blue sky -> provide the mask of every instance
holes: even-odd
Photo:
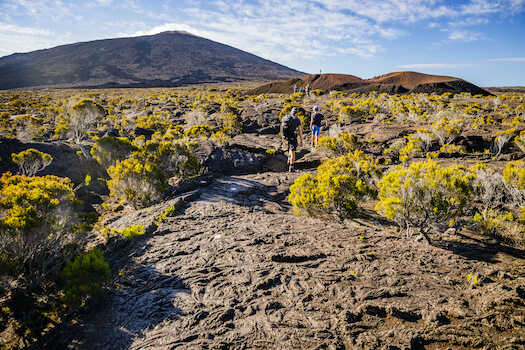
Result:
[[[92,0],[72,1],[50,0],[0,0],[0,57],[17,52],[27,52],[77,42],[111,38],[154,34],[169,30],[181,30],[225,44],[307,73],[338,73],[355,75],[364,79],[396,71],[415,71],[423,73],[458,77],[480,86],[525,86],[525,0],[474,0],[456,1],[434,0],[260,0],[211,1],[189,0]]]

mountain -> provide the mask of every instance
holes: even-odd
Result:
[[[0,89],[33,88],[89,88],[132,87],[169,87],[195,83],[276,80],[288,79],[294,77],[299,77],[305,74],[232,47],[183,32],[164,32],[156,35],[92,41],[59,46],[54,48],[24,53],[18,53],[0,58]]]
[[[381,93],[385,92],[391,94],[420,93],[436,93],[441,94],[447,92],[456,93],[467,92],[473,95],[491,95],[491,93],[477,86],[459,78],[424,74],[415,72],[395,72],[365,80],[352,75],[336,74],[323,74],[307,75],[302,78],[294,78],[284,81],[280,81],[269,83],[249,91],[250,94],[271,93],[291,93],[295,84],[299,87],[304,87],[308,84],[315,90],[329,91],[334,90],[353,93],[368,93],[374,91]]]

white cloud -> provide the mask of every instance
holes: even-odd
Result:
[[[412,22],[410,23],[436,18],[452,16],[457,12],[452,7],[442,6],[436,6],[436,0],[378,0],[319,0],[328,10],[345,12],[349,11],[379,23],[390,22]]]
[[[525,63],[525,57],[515,57],[511,58],[501,58],[491,59],[488,61],[506,62],[524,63]]]
[[[467,4],[461,6],[461,13],[467,15],[472,15],[479,16],[481,15],[497,13],[502,11],[502,6],[500,2],[496,2],[492,0],[471,0],[471,2]]]
[[[73,15],[70,7],[75,6],[63,2],[59,0],[41,0],[37,2],[29,0],[8,0],[1,6],[9,6],[16,11],[12,14],[16,16],[26,15],[39,20],[58,22]]]
[[[381,28],[368,19],[361,16],[343,11],[335,11],[321,2],[307,1],[289,1],[285,2],[274,0],[270,1],[234,3],[216,1],[214,9],[193,8],[184,10],[188,20],[184,21],[194,30],[183,29],[197,35],[208,32],[207,38],[237,47],[268,59],[289,62],[303,58],[314,59],[320,55],[334,55],[338,49],[364,57],[370,57],[380,50],[380,44],[376,43],[370,44],[372,37],[378,37],[392,39],[404,34],[401,30],[389,27]],[[199,28],[200,34],[194,29]]]
[[[450,31],[448,38],[450,41],[461,42],[471,42],[479,40],[482,36],[482,34],[480,33],[472,32],[464,30],[455,30],[451,32]]]
[[[187,24],[175,23],[166,23],[161,25],[154,27],[148,30],[137,31],[131,34],[127,33],[121,33],[120,36],[137,36],[152,35],[167,31],[181,31],[190,33],[199,36],[203,36],[209,33],[201,31]]]
[[[51,31],[47,29],[40,29],[28,27],[23,27],[5,23],[0,23],[0,56],[4,56],[16,52],[26,52],[45,48],[51,46],[55,38],[55,34]]]

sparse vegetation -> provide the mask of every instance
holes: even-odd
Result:
[[[18,333],[28,345],[50,330],[52,322],[41,322],[43,326],[27,328],[9,300],[22,288],[26,299],[31,292],[40,305],[54,304],[53,311],[37,311],[57,321],[101,291],[108,279],[107,265],[99,247],[88,251],[84,245],[84,232],[91,229],[104,241],[126,241],[121,236],[130,238],[141,236],[145,231],[141,225],[132,225],[122,230],[114,230],[106,220],[111,214],[123,216],[134,209],[142,208],[146,216],[150,205],[162,203],[163,199],[202,186],[211,180],[195,176],[209,172],[207,161],[224,156],[236,158],[213,175],[224,175],[231,169],[242,172],[244,164],[261,163],[252,173],[272,170],[284,158],[276,130],[280,118],[295,106],[299,107],[306,142],[309,136],[309,112],[315,100],[330,120],[330,130],[323,129],[319,143],[321,153],[306,146],[298,151],[301,175],[288,175],[287,179],[296,179],[290,189],[289,201],[297,214],[345,224],[369,223],[393,240],[389,225],[396,224],[402,233],[420,233],[420,239],[432,241],[442,250],[449,243],[459,250],[462,236],[432,240],[448,228],[489,235],[519,251],[525,245],[525,166],[520,158],[524,152],[524,95],[517,93],[498,94],[498,98],[457,94],[388,94],[375,92],[364,94],[312,91],[312,96],[268,94],[246,96],[238,89],[190,87],[186,88],[23,91],[0,91],[0,135],[16,152],[1,154],[2,165],[14,173],[19,165],[20,176],[4,171],[0,186],[0,287],[7,297],[0,301],[0,325],[19,324]],[[268,194],[287,183],[282,173],[272,189],[238,194],[233,186],[227,186],[233,199],[242,198],[250,212],[265,213],[282,210],[268,202]],[[356,259],[375,260],[378,252],[372,231],[363,232],[356,238],[333,235],[338,240],[369,245],[356,253]],[[70,142],[78,145],[92,160],[77,157],[70,165],[56,155],[58,147],[50,155],[37,151]],[[454,285],[480,290],[486,288],[490,281],[472,269],[452,277]],[[51,169],[77,168],[79,175],[73,180],[51,176],[36,176],[52,161]],[[173,224],[174,206],[149,215],[158,227]],[[280,252],[271,258],[277,261],[316,259],[324,255],[303,256],[295,251],[287,255]],[[433,266],[425,257],[421,262],[424,270]],[[364,274],[352,265],[352,278]],[[45,147],[32,147],[36,141],[46,143]],[[282,251],[301,247],[282,245]]]

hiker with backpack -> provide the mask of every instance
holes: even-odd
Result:
[[[286,141],[286,148],[288,151],[288,159],[289,171],[292,172],[294,171],[295,158],[295,154],[298,146],[298,140],[300,140],[300,145],[303,146],[303,142],[302,139],[303,135],[302,131],[301,120],[297,116],[299,112],[299,108],[293,107],[290,114],[283,116],[281,126],[281,134],[282,138]]]
[[[325,120],[327,128],[329,126],[327,118],[322,114],[319,111],[319,107],[314,105],[313,109],[314,113],[311,115],[310,128],[312,132],[312,147],[317,148],[320,132],[321,127],[323,119]]]

